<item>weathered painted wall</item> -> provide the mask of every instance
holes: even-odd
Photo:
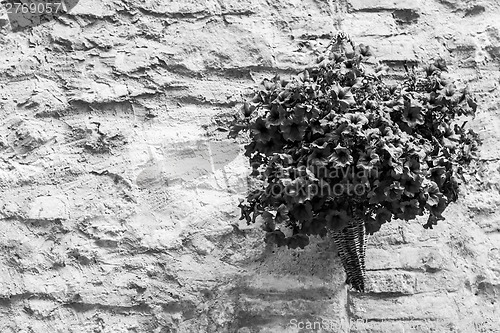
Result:
[[[187,1],[81,0],[69,14],[30,29],[13,32],[4,25],[0,40],[0,332],[309,332],[295,327],[300,323],[323,321],[326,332],[500,332],[500,106],[500,6],[496,0],[473,1],[453,0],[309,0],[305,1],[223,0]],[[482,105],[472,125],[484,139],[481,157],[464,186],[464,197],[447,211],[447,220],[431,231],[422,229],[420,221],[391,223],[368,242],[369,293],[362,295],[346,291],[343,272],[330,240],[318,240],[306,250],[291,251],[264,247],[260,229],[238,224],[237,200],[245,194],[247,169],[238,144],[224,139],[224,121],[262,78],[277,73],[287,76],[304,67],[339,28],[349,32],[355,40],[373,46],[379,59],[392,66],[391,75],[400,75],[403,60],[426,60],[437,55],[448,59],[451,75],[470,85]],[[9,22],[4,14],[0,26]]]

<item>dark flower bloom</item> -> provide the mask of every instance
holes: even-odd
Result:
[[[285,119],[280,127],[284,139],[290,141],[301,141],[305,134],[307,128],[307,124],[302,121],[304,120],[293,117],[291,118]]]
[[[279,223],[287,222],[289,219],[289,211],[288,207],[284,204],[281,204],[278,208],[276,214],[276,221]]]
[[[349,122],[350,125],[361,128],[362,127],[368,123],[368,119],[363,115],[359,113],[346,113],[344,116]]]
[[[332,125],[332,132],[328,133],[327,133],[326,137],[331,141],[336,142],[338,142],[343,134],[347,134],[350,132],[350,128],[348,123],[345,119],[341,118],[340,119],[336,119],[334,123]]]
[[[430,179],[432,179],[438,186],[442,186],[446,180],[447,178],[447,171],[445,167],[441,166],[437,166],[430,169],[429,170]]]
[[[448,204],[448,201],[446,197],[442,196],[441,198],[440,196],[438,203],[430,208],[431,215],[433,215],[439,218],[439,219],[443,219],[442,214],[446,208]]]
[[[424,72],[425,72],[427,77],[428,77],[434,74],[438,69],[435,65],[431,64],[424,66]]]
[[[270,108],[269,113],[266,119],[266,123],[268,127],[275,126],[283,124],[284,119],[285,121],[285,116],[286,112],[282,105],[278,103],[273,103]]]
[[[297,221],[303,221],[301,222],[308,221],[312,221],[313,215],[312,206],[310,202],[309,201],[302,204],[295,204],[290,213]]]
[[[392,218],[392,214],[389,210],[384,207],[377,208],[375,220],[380,224],[387,223],[385,222],[390,222],[391,218]]]
[[[452,141],[458,141],[460,137],[457,135],[456,130],[458,129],[457,133],[458,132],[460,131],[460,128],[456,128],[458,125],[455,124],[455,128],[453,128],[450,124],[444,123],[443,123],[438,126],[439,131],[443,136],[445,138]]]
[[[276,213],[272,211],[266,211],[262,213],[263,222],[261,227],[264,231],[269,232],[275,231],[276,229],[276,223],[275,219]]]
[[[424,120],[422,112],[422,106],[416,101],[412,99],[406,99],[404,103],[403,114],[403,121],[407,123],[409,127],[415,127],[416,125],[420,125],[424,123]]]
[[[421,188],[422,181],[420,176],[416,176],[415,178],[404,178],[402,182],[402,184],[404,188],[404,194],[409,197],[412,197],[420,191],[420,186]]]
[[[273,133],[269,126],[266,123],[260,116],[250,127],[251,131],[254,136],[255,141],[260,142],[266,142],[272,139],[273,135],[272,136]]]
[[[432,207],[438,205],[443,195],[440,191],[438,185],[433,181],[428,181],[425,185],[425,192],[421,194],[421,195],[425,201],[426,200],[427,204]]]
[[[285,188],[285,194],[292,198],[294,202],[299,203],[303,203],[311,199],[311,195],[315,193],[310,189],[311,183],[304,177],[298,177],[287,184]]]
[[[380,158],[378,154],[377,154],[372,150],[367,153],[363,153],[359,158],[357,164],[357,166],[365,170],[370,170],[379,165],[380,161]]]
[[[275,244],[279,247],[286,245],[287,241],[285,236],[283,232],[279,230],[276,230],[271,232],[267,232],[265,236],[265,242],[268,244]]]
[[[404,172],[406,177],[413,179],[421,172],[421,163],[416,159],[411,159],[407,160],[404,164]]]
[[[347,226],[349,219],[349,218],[346,211],[342,209],[340,210],[336,210],[330,209],[332,210],[329,210],[326,216],[326,224],[329,229],[334,230],[341,230]]]
[[[292,249],[300,248],[303,249],[310,243],[309,237],[305,234],[300,233],[290,236],[292,237],[287,238],[287,246]]]
[[[398,214],[397,213],[397,218],[408,220],[414,219],[417,215],[421,215],[422,211],[422,209],[420,209],[418,200],[414,199],[413,199],[409,201],[404,201],[400,203],[393,202],[393,205],[396,205],[402,213]]]
[[[328,143],[329,142],[324,142],[320,145],[313,143],[311,145],[312,149],[312,153],[308,156],[307,162],[308,166],[313,167],[313,169],[325,167],[328,163],[328,158],[331,154],[331,149]]]
[[[444,87],[442,89],[438,90],[438,94],[436,98],[436,100],[439,104],[443,104],[446,102],[458,103],[463,96],[463,93],[457,90],[454,84],[449,83]]]
[[[274,139],[268,141],[262,142],[256,142],[254,147],[249,146],[246,146],[247,152],[250,151],[256,151],[264,154],[268,156],[273,154],[282,150],[285,144],[283,140],[280,138],[272,138]]]
[[[337,85],[332,87],[332,92],[333,98],[339,101],[341,108],[341,110],[347,110],[348,107],[356,103],[354,96],[351,92],[349,87],[344,88],[339,85]]]
[[[384,191],[386,188],[391,182],[387,180],[382,181],[376,180],[374,183],[374,188],[368,193],[369,203],[372,204],[379,203],[387,199]]]
[[[329,158],[329,162],[333,163],[334,168],[335,167],[346,167],[344,166],[349,165],[353,162],[353,158],[350,153],[349,149],[338,144],[334,151],[330,156]]]
[[[380,132],[380,137],[384,139],[389,140],[393,139],[395,136],[393,128],[386,124],[384,124],[379,127],[378,128]]]
[[[387,143],[389,144],[385,144],[380,148],[390,157],[387,159],[387,163],[389,166],[400,165],[399,160],[401,156],[403,153],[403,149],[400,145],[396,146],[391,143]]]
[[[384,192],[387,201],[396,201],[400,199],[404,191],[404,187],[402,186],[401,185],[399,181],[394,181],[391,185],[384,190]]]

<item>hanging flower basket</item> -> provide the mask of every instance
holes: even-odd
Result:
[[[262,216],[266,242],[293,248],[308,246],[310,235],[333,237],[347,275],[347,282],[358,291],[364,291],[364,282],[366,235],[376,233],[383,224],[394,219],[411,220],[418,216],[429,215],[424,228],[430,228],[443,218],[442,214],[446,207],[458,197],[460,172],[473,158],[480,141],[477,134],[466,127],[465,119],[475,114],[477,104],[465,87],[458,87],[444,75],[447,65],[440,59],[418,71],[407,69],[407,76],[394,84],[385,83],[383,66],[375,66],[369,46],[354,44],[345,34],[339,34],[315,64],[289,80],[278,77],[264,80],[256,90],[252,99],[245,103],[231,125],[230,137],[242,136],[246,142],[245,149],[252,171],[251,176],[257,184],[240,204],[243,219],[254,223],[257,216]]]

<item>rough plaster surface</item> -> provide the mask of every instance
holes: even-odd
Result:
[[[187,1],[173,0],[80,0],[70,13],[46,23],[16,32],[9,31],[6,14],[0,17],[0,139],[0,332],[274,332],[500,332],[500,106],[500,6],[496,0],[473,1],[453,0],[310,0],[302,1],[225,0]],[[239,224],[237,206],[247,187],[247,168],[238,143],[225,140],[224,121],[262,78],[277,73],[287,76],[304,67],[339,28],[348,31],[356,40],[373,46],[379,59],[390,65],[389,75],[399,77],[403,61],[422,61],[438,55],[448,60],[451,75],[465,83],[477,94],[481,108],[472,124],[484,140],[480,158],[465,181],[462,199],[447,210],[447,219],[432,230],[423,230],[420,221],[390,223],[368,241],[368,294],[361,295],[348,291],[334,246],[328,239],[315,241],[308,249],[294,251],[264,247],[260,229]],[[295,328],[307,322],[324,322],[323,330]]]

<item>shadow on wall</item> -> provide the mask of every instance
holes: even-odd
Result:
[[[222,170],[238,156],[240,152],[240,146],[232,140],[211,141],[209,140],[194,140],[190,141],[173,143],[161,148],[162,160],[153,161],[145,168],[141,171],[136,180],[137,185],[142,188],[149,188],[158,185],[170,185],[181,182],[191,181],[203,176],[213,175],[217,170]]]
[[[232,291],[232,295],[237,295],[236,300],[233,323],[238,332],[297,332],[296,328],[306,328],[306,323],[330,332],[347,332],[346,326],[348,322],[346,310],[347,290],[344,282],[345,276],[332,238],[328,237],[324,239],[313,238],[311,244],[303,250],[292,250],[268,245],[260,257],[242,263],[251,274],[243,276]]]
[[[52,20],[62,15],[66,14],[77,5],[79,0],[1,0],[2,5],[1,10],[7,13],[8,18],[8,22],[4,19],[0,19],[0,28],[7,25],[10,22],[10,25],[13,32],[21,31],[31,27],[34,27]]]

